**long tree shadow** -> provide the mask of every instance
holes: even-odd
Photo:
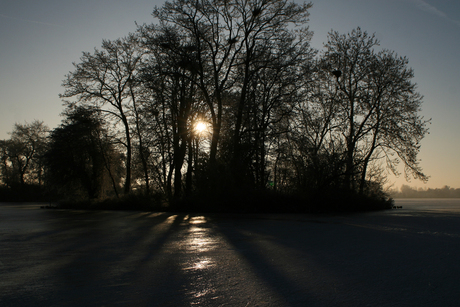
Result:
[[[183,219],[183,215],[161,214],[160,215],[146,216],[132,220],[123,217],[115,221],[111,220],[109,224],[116,224],[119,228],[108,233],[106,228],[110,225],[105,224],[100,227],[101,234],[88,242],[86,247],[82,247],[83,257],[75,259],[60,272],[64,279],[83,268],[85,272],[83,278],[86,283],[89,278],[89,283],[84,286],[87,292],[85,296],[85,304],[93,302],[112,304],[149,305],[152,301],[159,305],[168,305],[170,300],[179,305],[184,301],[180,294],[183,281],[174,269],[164,259],[155,259],[155,253],[159,254],[164,245],[169,242],[178,230]],[[75,282],[71,282],[67,290],[74,291]],[[74,297],[80,298],[82,294],[77,292]],[[174,293],[173,297],[168,296],[167,293]]]
[[[136,242],[131,245],[132,254],[128,256],[128,269],[119,276],[120,280],[125,281],[129,281],[130,285],[124,288],[125,292],[121,301],[125,300],[132,304],[134,301],[137,305],[146,306],[176,306],[187,305],[188,300],[184,291],[187,282],[184,278],[183,273],[178,266],[178,253],[176,248],[169,248],[170,244],[174,247],[179,244],[180,237],[186,225],[184,222],[186,214],[165,214],[163,222],[158,221],[147,230],[138,229],[139,233],[132,235],[138,238]]]
[[[305,268],[297,267],[285,266],[290,253],[292,253],[293,248],[298,248],[298,246],[292,247],[286,246],[286,242],[282,242],[276,233],[276,225],[262,225],[260,220],[243,219],[245,220],[228,220],[224,223],[217,223],[218,227],[218,231],[232,247],[232,250],[238,254],[262,282],[272,294],[274,299],[281,298],[273,302],[267,301],[267,305],[275,304],[281,306],[321,306],[321,302],[316,297],[314,293],[304,285],[299,282],[295,275]],[[296,270],[295,274],[291,271]]]
[[[153,254],[159,251],[178,229],[183,217],[171,214],[160,214],[85,212],[62,211],[50,213],[42,222],[48,224],[31,234],[23,234],[23,241],[11,246],[8,257],[13,258],[14,254],[27,254],[26,259],[17,259],[17,265],[10,266],[3,276],[8,282],[5,293],[0,297],[0,302],[5,303],[22,305],[26,304],[66,306],[84,305],[89,306],[114,305],[119,304],[138,305],[149,301],[167,304],[167,298],[164,293],[174,293],[173,302],[177,305],[184,301],[179,292],[167,289],[181,289],[183,280],[179,277],[173,278],[174,271],[166,266],[152,264]]]
[[[417,302],[422,305],[428,302],[435,304],[441,298],[452,301],[455,296],[453,282],[458,271],[454,269],[455,258],[446,256],[459,251],[453,243],[454,238],[427,237],[417,233],[409,233],[396,229],[358,223],[352,219],[343,223],[337,223],[333,220],[323,220],[319,223],[312,221],[282,221],[250,219],[244,221],[238,220],[219,224],[219,231],[256,273],[274,292],[283,297],[287,306],[340,306],[410,304]],[[437,259],[441,256],[454,271],[446,271]]]

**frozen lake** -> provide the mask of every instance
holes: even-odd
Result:
[[[279,306],[457,306],[460,299],[460,199],[421,200],[400,199],[395,204],[404,208],[380,212],[330,216],[290,215],[211,215],[134,212],[96,212],[69,210],[42,210],[35,204],[0,204],[0,306]]]
[[[404,211],[413,211],[418,212],[422,211],[431,212],[437,212],[456,213],[460,213],[460,199],[456,198],[454,199],[450,198],[428,199],[412,199],[396,199],[396,205],[403,206]]]

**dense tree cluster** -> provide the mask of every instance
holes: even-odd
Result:
[[[39,165],[23,167],[29,160],[27,150],[15,161],[12,141],[2,141],[2,182],[10,187],[12,181],[42,180],[44,173],[51,190],[75,199],[104,199],[136,194],[148,198],[158,194],[168,204],[203,204],[226,210],[249,210],[258,198],[262,207],[282,196],[317,202],[322,198],[337,200],[346,196],[371,197],[383,200],[382,183],[387,169],[397,174],[398,163],[403,163],[405,175],[426,180],[417,160],[421,140],[427,132],[427,122],[419,114],[422,98],[417,92],[407,58],[399,56],[392,51],[378,48],[380,42],[373,36],[358,28],[347,34],[331,32],[322,52],[312,49],[309,44],[312,35],[307,26],[310,4],[299,4],[283,0],[218,1],[210,0],[173,0],[154,10],[153,15],[159,23],[139,25],[135,33],[113,41],[104,40],[100,49],[85,53],[63,82],[64,122],[49,134],[46,151],[40,154]]]
[[[47,149],[47,139],[48,127],[42,122],[37,120],[31,123],[19,124],[15,124],[9,140],[0,140],[0,153],[1,163],[0,168],[2,195],[4,200],[17,199],[15,198],[32,200],[40,195],[40,189],[45,185],[44,174],[45,169],[42,157]],[[23,195],[27,190],[30,195]]]

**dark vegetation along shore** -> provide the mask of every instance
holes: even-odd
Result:
[[[63,121],[58,127],[50,129],[41,121],[14,125],[10,139],[0,141],[1,171],[0,201],[47,201],[65,208],[222,212],[343,212],[392,208],[391,198],[383,190],[386,174],[404,167],[404,175],[426,181],[417,157],[429,121],[420,116],[422,98],[413,82],[414,72],[408,65],[408,59],[382,47],[375,36],[357,28],[346,34],[331,31],[322,50],[311,49],[310,40],[313,34],[308,27],[309,5],[276,0],[237,2],[175,0],[154,9],[152,14],[159,24],[143,24],[125,37],[114,40],[103,40],[100,48],[83,54],[63,80]]]

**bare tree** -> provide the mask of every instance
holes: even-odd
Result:
[[[426,125],[430,122],[423,119],[419,114],[422,102],[422,96],[416,92],[416,84],[411,81],[414,75],[413,70],[407,66],[408,62],[407,58],[397,56],[394,52],[386,50],[375,52],[375,47],[379,45],[379,41],[373,36],[358,28],[346,35],[342,35],[337,32],[331,32],[321,59],[323,69],[330,72],[328,83],[335,79],[335,85],[329,88],[328,98],[338,101],[339,108],[336,117],[339,121],[346,146],[345,157],[346,164],[345,187],[355,189],[357,179],[359,183],[359,190],[362,194],[365,187],[367,170],[371,162],[377,159],[385,158],[391,171],[396,172],[395,166],[400,160],[404,163],[406,175],[410,175],[422,180],[427,180],[427,176],[423,174],[417,159],[421,140],[427,132]],[[396,158],[391,157],[396,153]]]
[[[48,127],[41,121],[36,120],[31,123],[20,124],[16,123],[12,132],[9,140],[2,141],[2,181],[8,185],[18,183],[23,187],[26,183],[43,185],[43,162],[42,157],[46,149],[47,141]]]
[[[137,74],[142,63],[143,53],[139,46],[136,36],[130,35],[124,38],[113,41],[104,40],[102,44],[102,50],[95,49],[94,53],[84,52],[80,63],[74,63],[75,71],[69,73],[63,83],[65,91],[60,98],[75,98],[75,103],[92,106],[102,110],[114,120],[114,126],[119,127],[123,136],[120,140],[125,149],[126,155],[125,165],[126,171],[125,177],[124,192],[129,193],[131,186],[132,151],[133,132],[139,131],[136,127],[138,120],[136,111],[138,107],[136,103],[138,90]],[[130,125],[134,121],[134,128]],[[141,147],[143,140],[139,140]],[[131,122],[130,118],[135,118]],[[137,134],[138,139],[141,134]]]
[[[308,19],[310,4],[297,4],[293,2],[273,0],[231,1],[212,1],[204,0],[196,1],[178,0],[165,3],[163,7],[155,9],[153,15],[160,20],[160,25],[174,28],[179,33],[184,46],[189,48],[191,55],[180,61],[191,71],[195,73],[192,81],[196,83],[198,96],[207,106],[212,125],[212,132],[209,157],[209,170],[215,172],[219,148],[226,147],[226,162],[230,162],[234,183],[242,182],[240,175],[248,170],[247,165],[253,162],[257,165],[251,170],[257,178],[257,184],[263,186],[267,178],[265,172],[266,162],[266,130],[274,118],[274,105],[283,105],[280,98],[289,91],[286,79],[283,86],[270,84],[273,78],[278,82],[287,76],[295,64],[299,64],[302,57],[309,53],[308,43],[311,34],[305,26]],[[172,49],[169,41],[161,45],[172,54],[182,54],[179,49]],[[271,89],[270,94],[261,100],[255,99],[263,90]],[[257,143],[260,150],[247,149],[248,142],[253,144]],[[226,128],[225,137],[231,137],[222,144],[222,134],[223,124]],[[283,93],[275,93],[275,88],[282,88]],[[254,113],[260,106],[264,110]],[[212,178],[222,177],[222,174],[212,176]],[[252,113],[252,124],[248,121]]]
[[[167,180],[174,179],[174,197],[179,198],[182,194],[182,171],[193,131],[191,127],[192,110],[194,105],[198,103],[199,99],[197,92],[196,50],[180,29],[168,27],[142,26],[139,30],[144,40],[144,47],[149,50],[150,59],[144,70],[143,78],[144,84],[150,95],[150,107],[157,115],[151,119],[163,122],[162,127],[158,127],[157,136],[163,132],[163,137],[170,137],[169,142],[172,146],[163,149],[171,150],[171,158],[169,168],[170,175]],[[162,145],[169,141],[162,139]]]
[[[171,24],[184,30],[193,47],[196,51],[196,58],[194,64],[198,74],[197,83],[211,115],[213,132],[210,153],[210,160],[211,164],[215,161],[220,137],[225,93],[239,91],[239,96],[236,111],[236,121],[234,129],[234,147],[238,153],[242,123],[243,111],[248,100],[248,91],[253,73],[261,65],[254,65],[260,60],[263,49],[272,43],[284,38],[289,26],[303,25],[307,20],[310,4],[300,5],[286,1],[271,0],[237,1],[196,1],[179,0],[165,3],[164,7],[155,9],[154,16],[165,24]]]

